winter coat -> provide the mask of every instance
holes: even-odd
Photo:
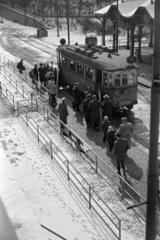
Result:
[[[38,70],[41,83],[42,82],[44,82],[46,80],[45,75],[45,69],[43,67],[39,67]]]
[[[102,102],[101,106],[103,113],[103,117],[106,116],[108,116],[110,118],[112,116],[113,108],[112,103],[110,99],[106,98],[104,102]]]
[[[66,104],[67,103],[63,102],[61,104],[60,102],[58,109],[59,113],[59,117],[61,121],[65,124],[67,124],[68,109]]]
[[[56,94],[56,88],[55,81],[54,80],[50,80],[49,79],[48,84],[47,86],[49,90],[49,94]]]
[[[34,80],[37,80],[38,82],[38,69],[35,67],[33,68]]]
[[[91,123],[92,123],[94,124],[99,122],[100,120],[100,107],[101,105],[99,101],[97,100],[92,100],[89,104],[90,115],[90,119]]]
[[[80,96],[81,95],[80,91],[78,87],[73,87],[73,99],[74,105],[80,105],[81,101]]]
[[[109,144],[114,144],[114,143],[116,139],[115,135],[115,131],[113,128],[112,130],[108,130],[107,135],[107,140]]]
[[[89,104],[91,100],[92,99],[87,99],[83,101],[83,111],[86,122],[88,122],[90,119],[90,113]]]
[[[107,137],[108,129],[108,128],[111,124],[109,120],[105,120],[104,122],[103,120],[102,126],[104,137]]]
[[[133,128],[132,123],[127,122],[122,124],[121,124],[119,129],[118,132],[122,134],[122,138],[126,138],[128,141],[130,148],[131,146],[131,134],[133,130]]]
[[[27,69],[25,68],[22,61],[20,61],[17,65],[17,69],[22,70],[23,71]]]
[[[127,152],[129,148],[129,145],[127,139],[125,139],[119,138],[114,144],[113,157],[116,157],[116,161],[121,162],[126,160]]]

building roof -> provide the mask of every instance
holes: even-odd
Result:
[[[150,18],[154,19],[154,4],[151,4],[151,0],[119,0],[118,2],[119,6],[118,7],[119,13],[122,17],[127,18],[140,17],[143,15],[139,14],[138,16],[138,14],[142,8],[146,14],[147,12],[147,17]],[[109,15],[115,15],[117,11],[117,2],[115,2],[111,4],[95,12],[94,11],[95,16],[103,18],[102,17]]]

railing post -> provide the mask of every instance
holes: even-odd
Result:
[[[24,86],[22,84],[22,95],[24,99]]]
[[[25,81],[27,82],[26,72],[25,75]]]
[[[44,121],[45,119],[45,112],[44,103],[43,105],[43,111]]]
[[[6,68],[5,70],[5,80],[6,78]]]
[[[96,157],[96,173],[98,173],[98,165],[97,154]]]
[[[6,87],[6,100],[8,96],[8,91]]]
[[[70,180],[69,171],[70,173],[69,168],[69,161],[67,159],[67,173],[68,181]]]
[[[121,220],[119,220],[119,240],[121,240]]]
[[[50,145],[51,155],[51,159],[53,159],[52,148],[52,141],[50,139]]]
[[[17,79],[16,81],[16,93],[17,91]]]
[[[91,204],[91,186],[89,184],[89,208],[90,210],[92,205]]]
[[[124,181],[121,179],[120,178],[121,190],[122,194],[121,198],[121,202],[123,200],[124,190]]]
[[[8,61],[8,68],[9,66],[9,59]]]
[[[15,106],[14,95],[13,98],[13,111],[15,111]]]
[[[39,126],[37,124],[37,131],[38,143],[39,141]]]
[[[47,122],[49,122],[48,109],[47,107]]]
[[[11,74],[9,74],[9,79],[11,84]]]
[[[14,74],[15,72],[15,63],[14,65]]]
[[[27,128],[28,126],[28,115],[26,110],[26,118]]]

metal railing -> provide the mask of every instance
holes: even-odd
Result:
[[[36,138],[39,144],[45,145],[44,146],[48,149],[47,153],[49,154],[51,161],[51,166],[53,169],[55,161],[60,167],[67,176],[68,181],[71,181],[72,183],[88,203],[88,205],[90,209],[92,208],[101,219],[107,226],[108,228],[117,239],[121,239],[121,221],[118,217],[104,201],[96,192],[81,174],[73,165],[68,159],[64,153],[60,150],[51,138],[49,138],[39,125],[33,118],[31,114],[29,113],[24,109],[22,114],[18,115],[26,124],[27,128],[29,128]]]
[[[4,86],[3,87],[1,81],[0,84],[0,96],[3,101],[4,102],[6,103],[8,108],[10,109],[12,113],[14,113],[16,109],[15,99],[13,94]]]
[[[107,184],[109,184],[116,193],[121,196],[121,200],[125,201],[126,205],[131,205],[130,200],[132,200],[134,205],[145,202],[146,200],[129,184],[114,171],[105,161],[94,152],[92,148],[79,137],[75,132],[70,129],[64,124],[61,121],[61,125],[64,127],[60,129],[68,138],[69,139],[71,144],[75,143],[74,144],[75,149],[76,147],[76,152],[80,152],[83,157],[90,166],[94,169],[96,173],[101,175],[101,176]],[[58,117],[52,112],[46,104],[48,101],[46,97],[44,97],[46,93],[46,91],[48,95],[47,89],[45,89],[45,91],[40,87],[37,91],[40,97],[44,98],[44,102],[37,101],[36,103],[37,105],[34,111],[38,111],[43,117],[44,119],[49,125],[58,130],[59,128],[60,121]],[[143,221],[145,221],[146,215],[146,207],[144,206],[139,206],[139,207],[132,209]],[[18,115],[24,111],[18,110],[18,111]],[[157,210],[157,215],[159,220],[159,214],[160,214]],[[19,110],[20,108],[20,104],[18,108]],[[159,221],[158,221],[158,225],[160,225]],[[22,110],[24,109],[22,105]],[[59,131],[56,132],[59,134]]]

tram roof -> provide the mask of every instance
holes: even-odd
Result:
[[[86,56],[86,55],[79,52],[75,50],[76,45],[66,46],[68,45],[62,45],[64,46],[60,46],[56,49],[60,52],[65,56],[74,60],[81,63],[94,68],[101,69],[108,71],[123,70],[127,69],[127,63],[125,58],[119,55],[117,55],[107,52],[101,52],[103,53],[95,52],[93,55],[93,57]],[[111,57],[111,58],[109,57],[110,55]]]

